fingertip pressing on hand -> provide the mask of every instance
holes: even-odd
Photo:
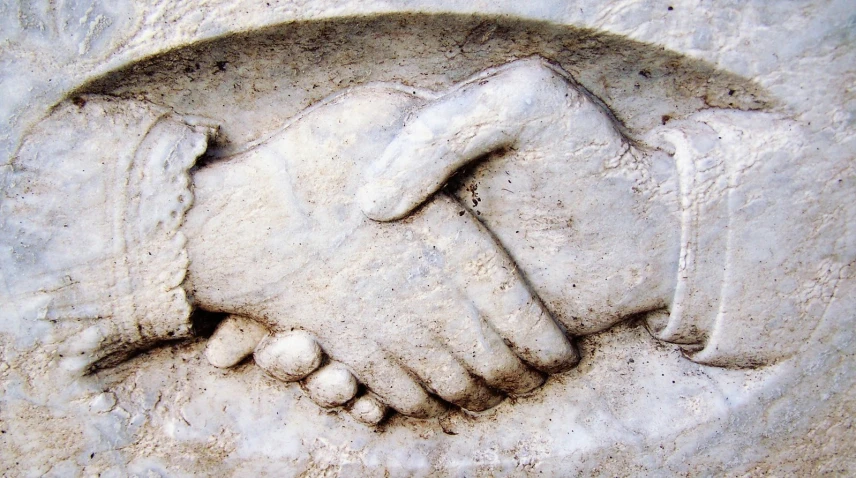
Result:
[[[324,408],[331,408],[343,405],[352,399],[358,391],[358,384],[355,378],[345,366],[336,362],[331,362],[310,374],[302,383],[304,390],[315,403]]]
[[[517,341],[514,347],[521,358],[540,371],[550,374],[565,372],[577,366],[580,361],[580,354],[575,345],[564,334],[538,299],[533,299],[533,303],[523,313],[534,317],[526,322],[536,322],[529,335],[519,335],[524,338]]]
[[[323,356],[320,347],[311,335],[303,331],[293,331],[291,332],[279,333],[266,336],[256,348],[254,354],[254,358],[257,364],[274,377],[287,382],[291,382],[301,380],[317,369],[321,363]]]
[[[262,339],[267,334],[267,330],[261,325],[254,321],[237,315],[230,315],[220,322],[207,344],[205,352],[206,357],[211,365],[220,368],[230,368],[238,364],[251,354]]]
[[[368,393],[356,399],[350,407],[348,411],[355,419],[367,425],[372,426],[378,425],[386,416],[389,410],[387,406],[382,403],[377,397],[370,393]]]
[[[562,331],[538,298],[533,296],[523,305],[505,316],[497,315],[493,317],[492,323],[520,358],[538,370],[550,374],[561,373],[574,367],[580,362],[580,356],[576,347]]]

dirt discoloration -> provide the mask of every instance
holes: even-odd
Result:
[[[224,127],[212,152],[233,152],[236,145],[259,139],[305,108],[338,90],[374,81],[399,82],[423,89],[442,90],[484,69],[531,55],[541,55],[569,71],[580,84],[606,104],[633,137],[661,123],[664,113],[678,119],[710,106],[750,110],[768,109],[775,104],[771,96],[753,82],[678,53],[603,32],[515,18],[471,15],[390,14],[377,16],[292,23],[206,41],[154,56],[90,81],[68,96],[96,93],[138,98],[174,107],[178,112],[218,119]]]

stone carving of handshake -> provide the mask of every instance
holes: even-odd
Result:
[[[600,331],[631,315],[666,308],[674,289],[678,252],[674,169],[669,158],[629,142],[608,110],[559,68],[537,57],[491,69],[438,95],[395,85],[366,85],[343,92],[305,111],[269,138],[236,155],[203,166],[193,174],[195,201],[183,224],[191,266],[184,286],[196,307],[229,314],[211,337],[206,354],[212,365],[231,368],[253,353],[256,363],[274,377],[289,382],[300,381],[308,395],[322,407],[343,407],[364,423],[379,423],[390,408],[410,417],[431,417],[443,412],[447,402],[475,412],[493,407],[506,395],[526,394],[541,385],[546,375],[568,370],[580,359],[569,337]]]

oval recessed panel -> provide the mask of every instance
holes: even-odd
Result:
[[[375,81],[393,82],[439,91],[488,67],[536,54],[557,62],[590,91],[603,100],[632,135],[639,135],[651,127],[705,108],[718,107],[754,110],[767,108],[773,103],[770,95],[748,79],[714,68],[711,64],[652,45],[603,32],[515,18],[466,15],[391,14],[377,16],[291,23],[242,34],[234,34],[163,53],[95,79],[71,94],[95,93],[139,98],[174,108],[178,113],[212,118],[222,125],[217,154],[227,154],[273,130],[302,109],[340,89]]]

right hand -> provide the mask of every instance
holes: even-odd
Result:
[[[296,329],[312,334],[330,358],[341,363],[386,404],[406,415],[421,417],[437,415],[443,408],[431,393],[470,410],[481,410],[496,404],[501,398],[497,391],[515,394],[528,392],[542,383],[543,374],[565,370],[578,362],[577,352],[527,286],[501,247],[456,201],[441,195],[404,222],[385,224],[366,219],[355,200],[364,165],[378,156],[400,126],[397,121],[416,98],[399,91],[382,88],[366,88],[348,93],[313,108],[269,140],[247,152],[198,170],[194,177],[196,203],[186,217],[191,264],[187,287],[198,307],[231,313],[256,320],[272,332],[256,355],[271,374],[286,380],[301,380],[320,361],[308,356],[299,372],[280,357],[288,351],[279,345]]]

